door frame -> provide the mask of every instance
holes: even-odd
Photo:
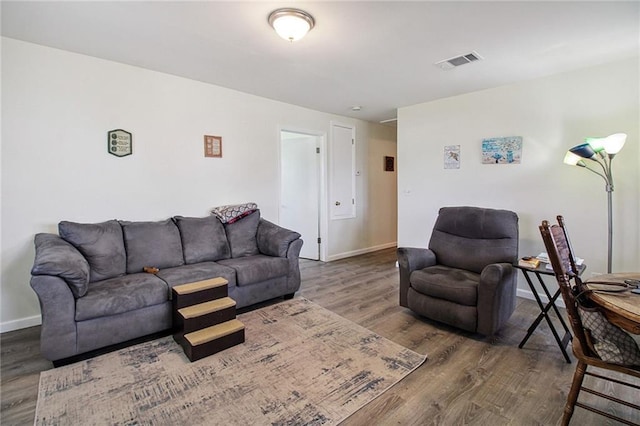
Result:
[[[319,246],[319,257],[320,261],[326,262],[329,244],[328,237],[328,214],[327,201],[328,197],[327,190],[327,133],[321,131],[302,128],[296,126],[280,125],[277,130],[278,150],[278,220],[280,223],[280,207],[282,203],[282,147],[281,132],[286,132],[297,133],[308,136],[317,137],[320,150],[319,157],[319,174],[318,178],[319,184],[319,200],[318,204],[319,210],[319,230],[318,234],[321,239]]]

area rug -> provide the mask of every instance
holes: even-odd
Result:
[[[191,363],[170,336],[130,347],[91,359],[41,373],[35,423],[40,425],[321,425],[337,424],[384,392],[423,363],[427,357],[402,347],[305,299],[294,299],[237,316],[247,326],[245,343]]]

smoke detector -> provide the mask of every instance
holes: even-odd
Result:
[[[480,60],[485,59],[473,50],[472,52],[467,54],[458,56],[440,61],[435,63],[435,65],[444,70],[448,70],[459,66]]]

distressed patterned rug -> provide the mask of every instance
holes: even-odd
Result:
[[[398,345],[305,299],[295,299],[243,314],[238,317],[247,326],[245,343],[191,363],[170,336],[41,373],[35,423],[41,425],[109,424],[128,425],[265,425],[326,425],[338,423],[381,394],[423,363],[426,357]]]

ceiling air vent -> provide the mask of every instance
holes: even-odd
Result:
[[[473,52],[463,55],[451,58],[437,62],[435,65],[444,70],[451,69],[456,67],[483,59],[477,52],[473,51]]]

